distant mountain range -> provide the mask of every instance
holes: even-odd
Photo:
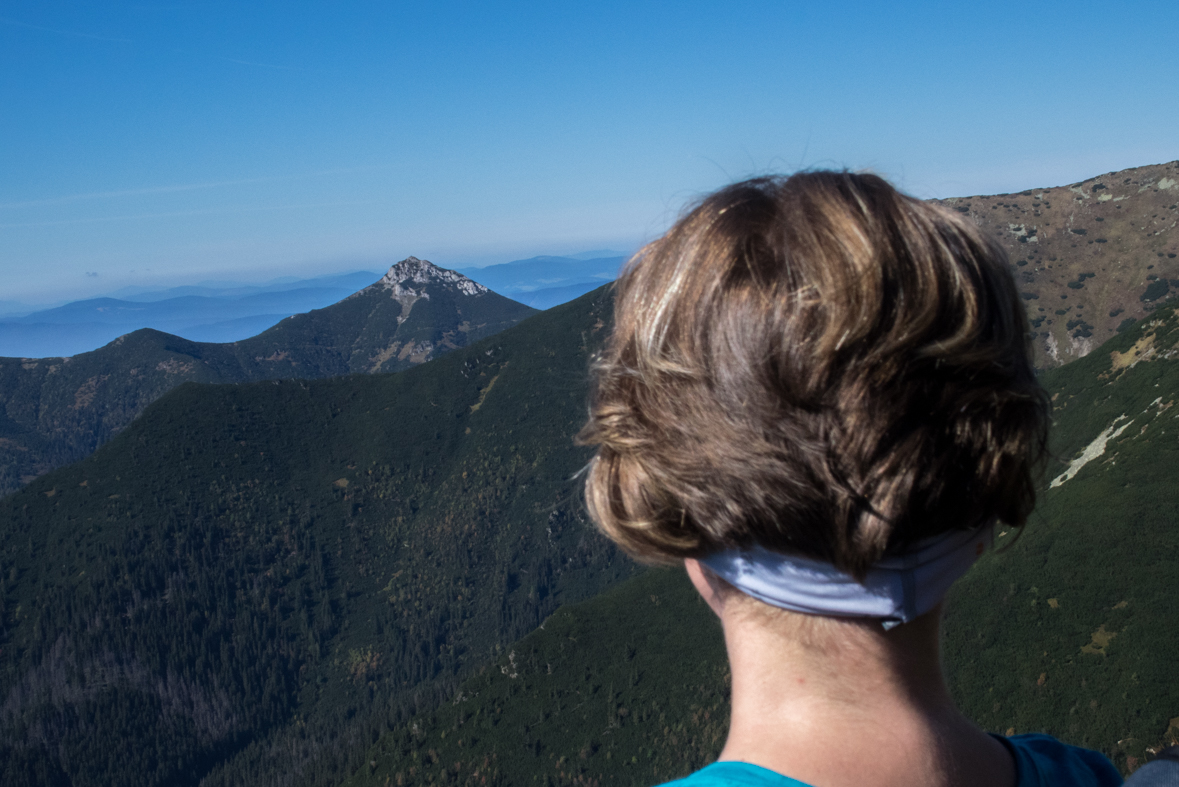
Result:
[[[255,337],[228,344],[199,343],[150,329],[134,331],[95,351],[66,358],[36,359],[0,358],[0,494],[9,493],[45,471],[83,458],[137,416],[147,404],[184,382],[237,382],[263,379],[327,377],[358,373],[390,372],[426,362],[440,354],[499,331],[534,313],[533,309],[503,297],[460,275],[412,257],[398,263],[379,281],[329,307],[290,317]],[[92,307],[74,303],[61,311],[80,318]],[[152,303],[163,308],[196,295]]]
[[[147,327],[198,342],[221,343],[240,341],[265,331],[286,317],[328,306],[373,283],[381,274],[362,271],[307,279],[288,277],[253,286],[236,282],[211,282],[160,289],[124,288],[105,297],[75,301],[49,308],[37,308],[10,301],[0,301],[0,357],[29,358],[66,357],[97,349],[123,335]],[[621,253],[603,250],[578,255],[537,257],[480,268],[463,268],[458,271],[500,294],[536,309],[546,309],[580,296],[614,278],[625,257]]]
[[[1031,189],[1019,193],[944,199],[939,202],[970,217],[1007,247],[1036,332],[1035,359],[1039,368],[1050,368],[1076,359],[1179,293],[1179,165],[1178,161],[1109,173],[1067,186]],[[265,293],[201,287],[173,288],[165,297],[127,292],[118,298],[83,301],[18,317],[0,317],[0,356],[23,357],[63,356],[90,350],[136,328],[152,327],[196,341],[225,342],[251,337],[286,316],[329,304],[369,282],[357,283],[356,277],[376,278],[375,274],[359,273],[335,282],[331,278],[268,284]],[[607,250],[572,256],[544,256],[478,268],[460,268],[459,272],[500,294],[537,309],[546,309],[581,295],[615,278],[626,256]],[[275,288],[288,287],[280,296]]]
[[[462,268],[459,272],[497,292],[538,309],[546,309],[580,296],[615,278],[626,257],[617,253],[603,252],[611,256],[602,257],[579,255],[574,257],[542,256],[479,268]]]
[[[202,342],[231,342],[255,336],[290,315],[327,307],[379,279],[379,273],[359,272],[301,280],[272,282],[266,285],[188,286],[150,291],[130,289],[116,296],[76,301],[57,307],[33,311],[17,316],[0,316],[0,356],[25,358],[64,357],[92,351],[123,335],[142,328],[151,328]]]
[[[380,274],[367,271],[359,271],[341,274],[330,274],[307,279],[290,276],[280,277],[261,284],[248,284],[237,281],[208,281],[193,285],[184,285],[161,289],[157,288],[127,287],[108,294],[107,297],[139,302],[153,302],[187,296],[199,296],[225,298],[233,298],[311,288],[324,288],[343,289],[354,292],[367,286],[379,278]]]

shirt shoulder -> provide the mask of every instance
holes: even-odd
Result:
[[[759,766],[742,762],[725,761],[714,763],[684,778],[663,785],[663,787],[811,787],[804,783]]]
[[[1008,747],[1014,757],[1017,771],[1017,787],[1117,787],[1124,783],[1121,775],[1112,763],[1101,753],[1063,743],[1050,736],[1041,734],[1025,734],[1009,737],[994,736]]]

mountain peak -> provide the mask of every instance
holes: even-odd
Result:
[[[417,297],[429,297],[423,292],[419,292],[412,287],[413,284],[423,285],[435,282],[452,285],[463,294],[473,296],[490,292],[487,288],[454,271],[441,268],[428,261],[411,256],[393,265],[376,286],[388,291],[392,291],[394,297],[406,295]]]

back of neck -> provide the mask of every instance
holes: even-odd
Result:
[[[965,787],[1009,787],[1015,779],[1007,750],[964,718],[953,705],[941,671],[939,655],[939,609],[885,632],[876,621],[815,617],[770,608],[744,596],[720,609],[732,672],[732,717],[729,737],[720,759],[750,762],[820,787],[960,786]]]

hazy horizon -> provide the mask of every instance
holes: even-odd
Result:
[[[328,274],[382,266],[412,254],[447,267],[472,267],[599,246],[632,250],[666,228],[686,202],[731,180],[766,172],[828,167],[874,170],[918,197],[969,196],[1063,185],[1115,170],[1173,160],[1179,155],[1179,105],[1165,101],[1179,56],[1170,39],[1179,11],[1173,3],[1144,2],[1097,8],[1070,3],[962,5],[847,2],[817,6],[763,2],[663,5],[607,2],[590,7],[447,3],[408,7],[202,3],[51,7],[19,0],[0,13],[0,63],[9,77],[0,86],[0,282],[0,300],[25,300],[53,292],[75,300],[127,286],[167,286],[206,279]]]
[[[366,264],[362,262],[319,268],[312,266],[302,275],[270,270],[244,272],[237,276],[228,271],[222,276],[206,277],[204,273],[193,273],[186,276],[184,272],[161,271],[158,278],[133,284],[91,283],[92,290],[73,295],[63,294],[69,291],[55,289],[51,286],[27,296],[0,298],[0,321],[7,315],[35,311],[81,300],[133,297],[184,287],[228,288],[237,287],[263,287],[292,282],[311,282],[317,279],[367,272],[379,278],[393,265],[411,255],[425,259],[443,268],[468,271],[541,257],[561,257],[571,259],[589,259],[588,252],[550,253],[543,251],[518,257],[510,255],[481,255],[445,261],[411,253],[384,259],[375,259]],[[633,252],[602,248],[603,256],[628,256]]]

